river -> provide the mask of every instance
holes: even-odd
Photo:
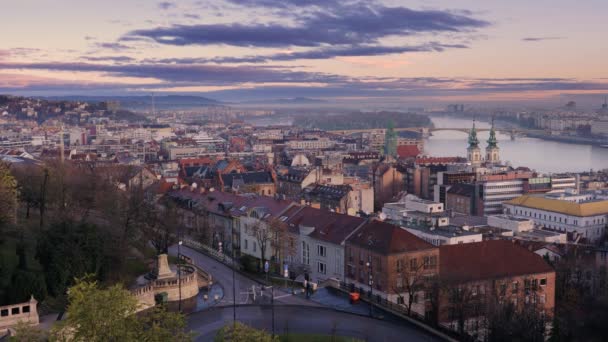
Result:
[[[501,160],[510,162],[514,167],[525,166],[540,172],[548,173],[555,172],[577,172],[608,168],[608,149],[597,146],[574,144],[524,137],[517,137],[512,141],[509,134],[503,134],[499,131],[497,135],[500,152]],[[466,156],[467,140],[467,134],[459,131],[438,131],[425,140],[425,154],[432,156]],[[469,128],[473,125],[471,120],[443,117],[431,117],[432,121],[436,128]],[[489,132],[478,132],[481,148],[484,152]],[[490,124],[483,122],[477,122],[476,127],[481,128],[489,128]]]

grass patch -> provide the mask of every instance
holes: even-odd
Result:
[[[280,341],[283,342],[364,342],[361,340],[349,337],[335,336],[328,335],[306,334],[288,334],[280,336]]]

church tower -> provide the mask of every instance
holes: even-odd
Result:
[[[494,120],[492,120],[492,124],[488,141],[487,142],[488,144],[486,148],[486,162],[493,164],[497,164],[500,163],[499,153],[499,149],[497,145],[497,140],[495,131],[494,126]]]
[[[475,126],[475,120],[473,126],[470,132],[468,140],[467,157],[468,161],[470,162],[472,166],[480,166],[482,162],[481,155],[481,150],[479,147],[479,141],[477,137],[477,134]]]

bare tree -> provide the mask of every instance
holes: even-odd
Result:
[[[263,266],[266,261],[267,249],[272,248],[275,257],[279,257],[278,253],[280,249],[279,241],[283,239],[285,231],[285,227],[282,221],[275,218],[271,218],[267,220],[258,219],[251,225],[248,228],[254,238],[255,238],[261,253],[261,262]]]
[[[142,234],[149,240],[156,250],[157,254],[167,253],[169,246],[174,243],[177,228],[180,223],[175,204],[170,201],[164,201],[163,207],[156,206],[151,203],[147,203],[143,208],[144,217],[141,223]]]
[[[429,275],[424,267],[424,263],[420,262],[415,258],[409,258],[411,259],[399,260],[397,262],[397,273],[398,271],[397,282],[393,289],[403,301],[407,309],[407,314],[411,315],[413,304],[417,302],[417,295],[424,290],[426,286],[426,280]],[[407,297],[407,302],[405,301],[405,297]],[[405,260],[405,266],[403,263]]]

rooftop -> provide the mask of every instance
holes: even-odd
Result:
[[[435,248],[433,245],[417,237],[413,234],[398,226],[389,223],[373,220],[364,225],[354,234],[348,239],[348,243],[364,248],[383,255],[395,254]]]
[[[498,279],[516,276],[554,272],[553,268],[540,256],[515,243],[505,240],[489,240],[481,242],[440,246],[440,274],[442,278],[448,281],[464,282],[491,279]]]
[[[528,208],[549,211],[573,216],[582,217],[608,214],[608,200],[590,202],[582,203],[578,203],[562,200],[551,199],[547,198],[524,195],[506,202],[504,203]]]

